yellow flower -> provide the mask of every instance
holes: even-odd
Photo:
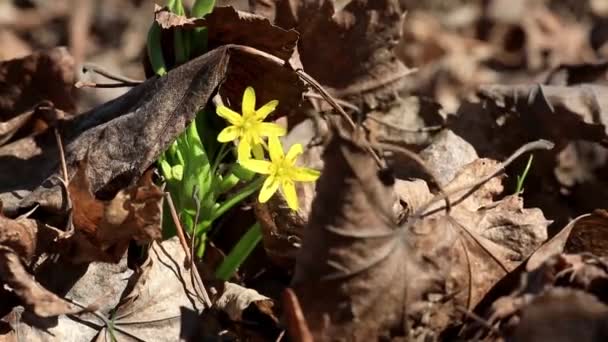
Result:
[[[283,127],[273,123],[262,122],[278,106],[278,101],[274,100],[267,103],[259,109],[255,111],[255,90],[251,87],[247,87],[244,93],[242,103],[242,116],[238,113],[225,106],[219,106],[217,109],[217,114],[228,121],[231,125],[223,129],[218,135],[217,140],[224,143],[239,139],[237,151],[239,161],[250,159],[252,150],[255,157],[259,159],[264,159],[264,152],[263,148],[264,142],[263,137],[276,137],[285,135],[286,131]]]
[[[270,157],[271,161],[253,159],[249,159],[241,162],[244,167],[261,174],[267,174],[268,176],[261,188],[258,199],[261,203],[265,203],[280,187],[281,192],[290,208],[294,210],[298,210],[298,200],[294,182],[315,182],[320,175],[319,171],[307,168],[295,166],[296,158],[303,152],[303,148],[301,144],[293,144],[285,156],[284,154],[283,147],[277,136],[270,136],[268,145]]]

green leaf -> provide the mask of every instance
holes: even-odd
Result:
[[[155,20],[152,24],[149,30],[147,40],[147,47],[148,57],[153,71],[158,75],[162,76],[167,73],[164,57],[162,52],[161,41],[161,27]]]
[[[262,233],[260,224],[256,222],[241,238],[225,258],[216,271],[215,276],[219,279],[226,281],[228,281],[247,258],[262,239]]]
[[[215,5],[215,0],[196,0],[193,5],[192,10],[192,15],[195,17],[202,17],[207,14],[212,12],[213,9]]]

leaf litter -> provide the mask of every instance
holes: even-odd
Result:
[[[52,47],[24,58],[0,62],[0,265],[2,336],[41,340],[195,340],[225,336],[269,340],[288,334],[294,340],[550,340],[601,340],[606,334],[606,211],[606,124],[603,94],[606,83],[606,15],[592,0],[572,7],[577,19],[553,2],[464,1],[462,6],[404,1],[250,1],[245,12],[222,6],[203,18],[179,16],[157,5],[153,18],[163,30],[162,50],[172,51],[174,31],[207,28],[209,52],[172,69],[163,77],[152,76],[148,65],[136,64],[145,80],[113,100],[82,111],[73,59],[65,49]],[[275,120],[291,130],[283,144],[305,143],[303,165],[323,170],[316,185],[297,187],[301,210],[293,213],[279,196],[264,204],[243,205],[239,211],[261,222],[263,247],[242,265],[235,283],[214,281],[210,266],[187,262],[185,247],[175,238],[162,241],[161,227],[164,193],[154,174],[155,162],[205,105],[222,103],[234,106],[247,86],[253,86],[261,104],[278,98]],[[516,177],[521,176],[527,153],[534,153],[534,161],[520,193],[514,193]],[[242,231],[242,223],[231,212],[220,222],[224,229]],[[177,64],[167,52],[169,65]]]

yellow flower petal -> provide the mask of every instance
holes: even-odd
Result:
[[[239,163],[245,168],[254,172],[262,174],[269,174],[271,173],[272,163],[269,162],[264,160],[250,159],[244,159],[246,160],[241,160]]]
[[[276,192],[279,187],[280,183],[278,178],[274,176],[270,175],[264,182],[261,189],[259,194],[258,199],[260,203],[264,203],[267,202],[270,197]]]
[[[260,136],[282,136],[286,134],[286,129],[278,124],[266,122],[261,122],[258,126],[258,132]]]
[[[239,137],[240,129],[235,126],[229,126],[225,128],[218,134],[217,139],[218,141],[223,143],[232,141],[238,138]]]
[[[251,115],[255,115],[255,104],[256,100],[254,88],[250,87],[247,87],[243,95],[242,106],[243,117],[244,116]]]
[[[279,101],[277,100],[273,100],[267,103],[256,111],[256,117],[259,121],[263,120],[271,113],[275,110],[279,103]]]
[[[264,159],[264,149],[262,145],[263,144],[256,144],[252,146],[252,150],[253,154],[256,159]]]
[[[251,158],[251,146],[248,139],[242,138],[241,139],[237,147],[237,158],[239,162],[243,160],[246,160]]]
[[[294,182],[291,179],[285,178],[281,180],[281,190],[284,197],[289,207],[293,210],[298,210],[299,207],[298,200]]]
[[[233,125],[240,125],[243,123],[243,119],[241,115],[236,112],[225,106],[219,106],[216,110],[217,114],[221,117],[225,119],[230,123]]]
[[[316,181],[319,177],[320,176],[320,172],[316,170],[308,168],[299,167],[295,167],[290,170],[289,175],[290,178],[295,181],[302,182],[312,182]]]
[[[295,164],[297,157],[303,153],[303,146],[300,144],[294,144],[289,149],[285,158],[291,165]]]
[[[283,159],[284,156],[283,147],[278,137],[274,136],[270,136],[268,140],[268,148],[270,157],[273,163],[280,163]]]

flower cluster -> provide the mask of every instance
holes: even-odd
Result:
[[[231,124],[221,131],[217,138],[222,143],[238,141],[237,149],[238,161],[244,167],[250,170],[267,176],[260,191],[258,199],[261,203],[265,203],[279,188],[290,208],[294,210],[298,209],[298,198],[296,193],[295,182],[314,182],[320,175],[319,171],[307,168],[295,166],[297,158],[303,151],[302,144],[294,144],[285,155],[279,136],[286,135],[286,129],[274,123],[264,122],[265,118],[277,108],[278,100],[271,101],[255,111],[255,93],[253,87],[248,87],[244,93],[242,103],[242,115],[225,106],[219,106],[216,113]],[[268,151],[270,160],[266,160],[264,150]],[[268,137],[268,143],[263,139]],[[255,159],[250,158],[252,153]]]

